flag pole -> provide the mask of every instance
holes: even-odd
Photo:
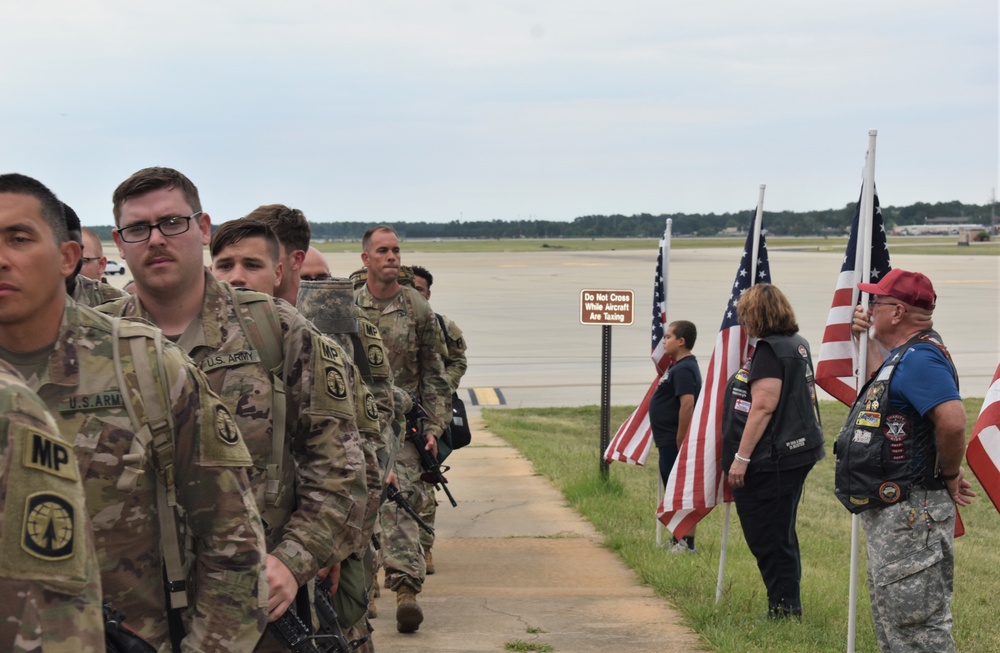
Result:
[[[664,298],[664,313],[669,315],[667,309],[668,295],[667,295],[669,271],[669,256],[671,248],[672,226],[672,218],[667,218],[665,224],[665,229],[663,237],[664,243],[664,250],[662,276],[662,286],[661,291]],[[657,485],[658,489],[657,498],[657,506],[662,505],[665,489],[661,475],[657,471]],[[662,533],[663,523],[658,519],[656,519],[656,529],[655,538],[656,546],[661,546],[662,542]]]
[[[721,603],[723,590],[731,516],[732,502],[726,502],[722,538],[720,548],[720,560],[717,578],[716,597],[716,605]],[[754,232],[752,249],[751,272],[751,286],[756,279],[759,251],[759,240],[761,229],[764,196],[766,185],[762,183],[759,187],[759,196],[754,221]],[[745,346],[740,358],[746,356],[746,348]]]
[[[861,293],[857,289],[858,282],[868,282],[871,268],[871,248],[874,201],[874,176],[877,130],[870,130],[860,209],[858,249],[856,256],[854,294],[856,298]],[[849,613],[847,653],[854,653],[857,621],[857,592],[859,565],[860,533],[860,520],[858,514],[852,514],[851,551],[849,597]],[[869,343],[867,333],[860,334],[856,382],[856,387],[859,392],[867,376],[867,352]],[[869,297],[867,293],[861,299],[863,308],[867,310]],[[856,299],[851,305],[857,305]],[[860,257],[860,265],[857,264]]]

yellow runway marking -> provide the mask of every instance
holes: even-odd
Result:
[[[505,399],[499,388],[485,387],[481,388],[475,388],[469,389],[469,393],[472,404],[480,406],[487,405],[505,405]]]

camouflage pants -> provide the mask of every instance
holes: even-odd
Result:
[[[438,504],[434,487],[435,486],[425,483],[429,499],[425,510],[418,513],[423,520],[433,528],[435,524],[436,511]],[[435,536],[420,528],[419,534],[421,545],[425,551],[431,549],[434,543]]]
[[[955,507],[947,491],[914,489],[908,502],[860,513],[867,540],[868,578],[873,619],[880,649],[884,653],[906,653],[924,651],[939,653],[955,652],[955,645],[951,634],[952,626],[951,603],[953,595]]]
[[[417,524],[407,513],[391,502],[387,502],[381,507],[382,553],[388,587],[394,591],[403,583],[410,585],[417,594],[421,591],[425,575],[425,562]],[[418,454],[413,444],[408,441],[401,446],[394,468],[399,482],[400,489],[418,515],[425,512],[431,499],[428,491],[433,488],[420,479],[422,471]]]

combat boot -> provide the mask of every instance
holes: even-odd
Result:
[[[429,547],[425,552],[425,571],[426,575],[432,575],[435,573],[435,569],[432,556],[432,551]]]
[[[401,633],[407,633],[417,631],[423,619],[423,615],[422,610],[418,604],[414,590],[408,585],[403,582],[396,591],[397,597],[397,610],[396,614],[397,626],[397,631]]]

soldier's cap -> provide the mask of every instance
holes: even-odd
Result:
[[[931,310],[935,308],[937,295],[929,278],[922,273],[903,270],[898,267],[888,272],[877,284],[867,283],[859,283],[858,287],[861,291],[876,295],[891,296],[905,303],[922,309]]]

